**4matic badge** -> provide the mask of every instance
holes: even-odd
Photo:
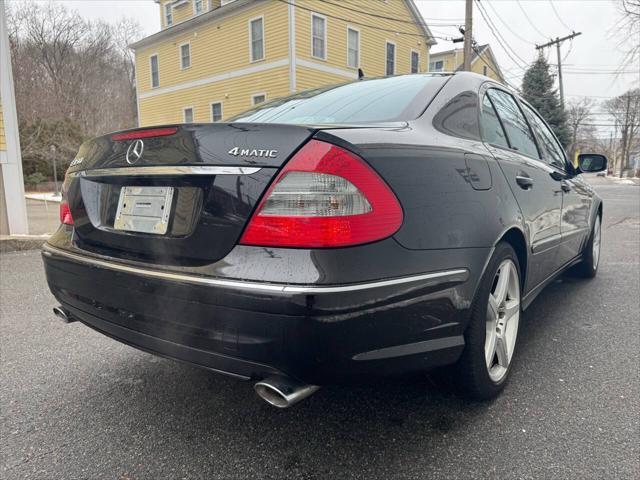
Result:
[[[235,156],[252,157],[276,158],[278,151],[269,149],[252,149],[235,147],[228,151],[228,154]]]

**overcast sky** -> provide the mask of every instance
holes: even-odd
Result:
[[[613,72],[619,69],[625,49],[618,44],[622,40],[640,42],[640,39],[629,39],[626,32],[617,31],[616,26],[619,15],[617,7],[619,0],[552,0],[504,0],[481,0],[485,12],[503,39],[497,39],[483,18],[478,6],[474,7],[474,37],[479,44],[489,43],[508,81],[516,87],[520,86],[524,65],[536,58],[537,52],[534,45],[544,43],[552,38],[565,36],[573,31],[582,32],[581,36],[562,44],[564,89],[567,100],[588,96],[596,100],[621,94],[630,88],[640,86],[640,65],[629,65],[622,67],[622,73],[616,76]],[[152,0],[57,0],[88,18],[114,21],[124,15],[136,18],[146,35],[160,30],[158,5]],[[448,38],[460,36],[455,25],[464,24],[464,0],[414,0],[435,36]],[[433,52],[451,49],[454,45],[451,41],[438,39],[438,44],[433,48]],[[557,58],[555,49],[544,51],[553,65]],[[604,116],[597,117],[603,123],[611,122]]]

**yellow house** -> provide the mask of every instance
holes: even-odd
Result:
[[[480,74],[484,75],[502,83],[505,83],[504,77],[489,45],[486,44],[475,47],[472,53],[471,71]],[[441,52],[435,53],[431,53],[430,57],[429,68],[429,72],[452,72],[462,70],[464,57],[462,48]]]
[[[230,0],[156,0],[160,10],[162,30],[131,45],[135,51],[139,125],[144,126],[168,123],[218,121],[239,113],[259,103],[308,89],[357,79],[360,71],[366,77],[427,71],[430,46],[436,42],[412,0]]]

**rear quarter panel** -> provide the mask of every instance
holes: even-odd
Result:
[[[448,136],[425,124],[416,122],[404,128],[376,130],[375,135],[365,130],[345,130],[339,132],[340,138],[332,138],[324,131],[318,135],[336,143],[347,141],[355,152],[363,158],[381,175],[394,191],[403,207],[404,219],[402,226],[394,236],[395,240],[406,249],[417,250],[492,247],[503,233],[513,226],[522,227],[522,217],[510,190],[498,165],[481,142]],[[490,178],[489,188],[481,189],[473,188],[479,178],[485,183],[488,171]]]

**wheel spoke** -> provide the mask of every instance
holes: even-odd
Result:
[[[496,335],[496,352],[499,365],[505,368],[509,367],[509,356],[508,347],[506,339],[504,335]]]
[[[500,269],[498,276],[498,280],[493,295],[496,300],[498,305],[501,305],[506,299],[509,281],[510,275],[510,263],[505,263]]]
[[[593,246],[592,255],[593,269],[597,268],[600,253],[601,233],[601,227],[600,222],[598,218],[596,218],[593,235]]]
[[[495,296],[494,295],[490,293],[489,296],[489,304],[488,306],[489,310],[487,313],[490,317],[491,319],[495,319],[498,317],[499,307],[499,303]]]
[[[497,337],[495,327],[495,323],[492,324],[492,327],[489,327],[489,323],[488,323],[486,335],[487,335],[485,342],[485,360],[488,368],[490,369],[492,365],[496,350],[496,339]]]
[[[504,317],[505,323],[507,322],[519,313],[520,306],[517,298],[512,300],[508,300],[505,304],[505,313]]]

